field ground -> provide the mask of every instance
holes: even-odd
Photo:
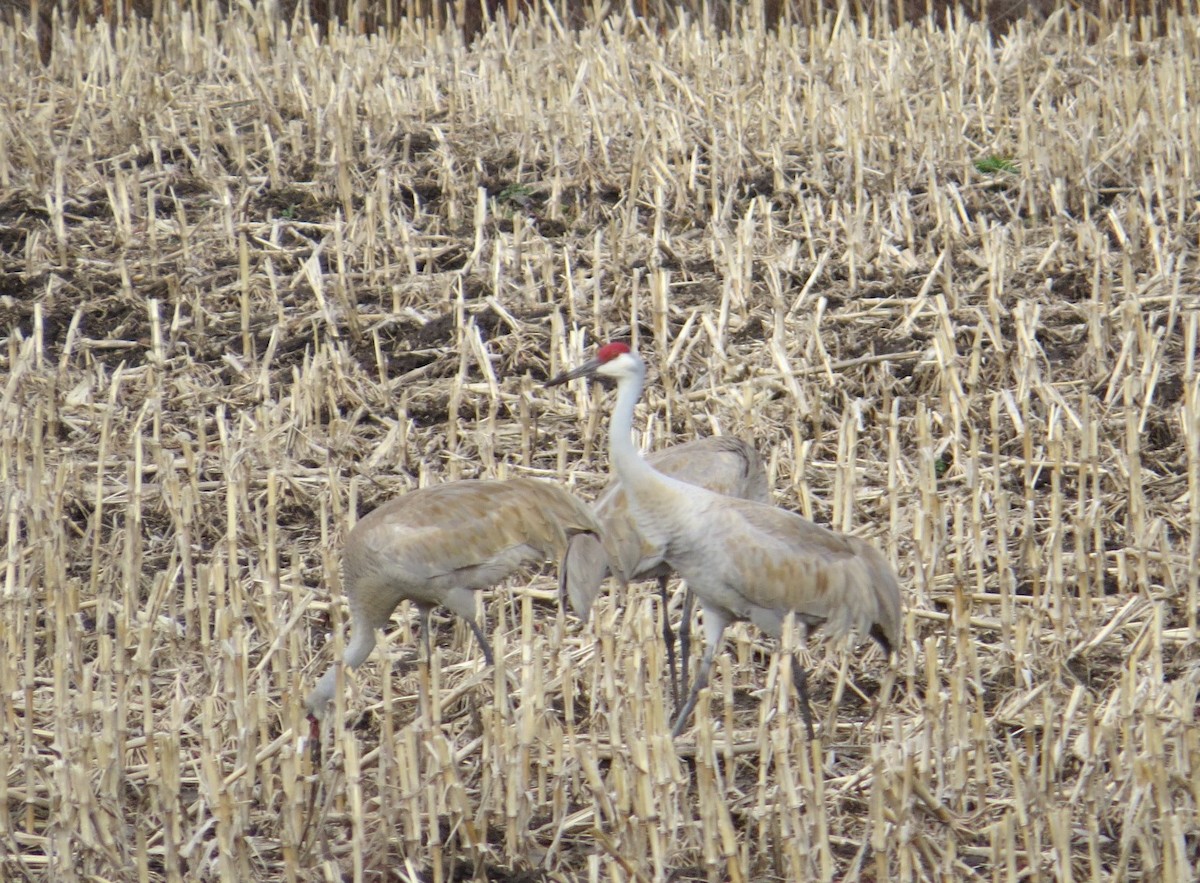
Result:
[[[27,34],[0,25],[0,474],[5,552],[0,567],[0,877],[13,880],[776,880],[1193,881],[1200,858],[1200,382],[1196,366],[1200,317],[1200,17],[1173,17],[1159,37],[1069,14],[995,38],[973,24],[868,37],[851,25],[722,34],[694,25],[657,32],[618,17],[571,34],[544,20],[491,31],[468,49],[456,35],[409,26],[392,39],[284,33],[258,13],[207,11],[162,34],[146,26],[61,30],[44,69]],[[557,613],[554,567],[509,582],[483,599],[499,665],[488,670],[466,625],[437,616],[436,666],[418,664],[415,612],[402,604],[382,645],[348,684],[314,763],[301,699],[344,640],[338,548],[355,515],[415,486],[463,477],[531,475],[562,482],[589,500],[604,483],[607,395],[597,387],[544,391],[538,382],[611,337],[633,337],[652,368],[638,421],[649,449],[713,432],[746,436],[765,454],[777,503],[879,544],[902,575],[906,605],[903,650],[893,665],[873,649],[814,644],[819,743],[809,743],[772,646],[748,626],[732,630],[695,724],[672,741],[657,601],[649,583],[605,596],[588,626]]]

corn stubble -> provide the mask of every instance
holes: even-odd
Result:
[[[1197,379],[1196,18],[1171,19],[1153,45],[1122,23],[1064,15],[996,42],[974,25],[859,38],[848,21],[719,39],[698,26],[658,33],[614,20],[570,38],[547,20],[487,34],[469,50],[454,36],[405,25],[391,43],[335,33],[323,46],[243,12],[181,17],[172,32],[66,28],[43,72],[23,31],[0,28],[0,262],[0,454],[5,552],[0,577],[0,877],[36,880],[653,880],[1191,880],[1199,857],[1200,383]],[[602,596],[587,627],[556,613],[554,572],[534,572],[484,596],[498,664],[486,669],[467,627],[441,619],[431,669],[419,664],[415,611],[403,605],[372,659],[342,686],[318,763],[306,749],[302,697],[345,640],[338,547],[357,514],[414,486],[472,476],[556,478],[589,499],[607,480],[602,393],[548,396],[534,385],[626,327],[649,362],[652,382],[638,415],[651,448],[719,432],[753,438],[766,458],[777,502],[883,548],[906,586],[905,643],[894,671],[877,654],[814,646],[813,691],[822,744],[806,740],[787,671],[753,628],[733,628],[690,729],[673,742],[660,606],[649,582]],[[989,156],[1012,158],[1004,176],[977,171]]]

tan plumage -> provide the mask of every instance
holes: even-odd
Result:
[[[648,454],[647,462],[664,475],[726,495],[769,503],[767,475],[760,456],[752,445],[737,437],[715,436],[695,440]],[[675,637],[668,618],[668,580],[673,571],[664,561],[665,544],[650,540],[639,528],[619,478],[614,478],[591,506],[628,579],[658,579],[663,604],[663,633],[676,703],[680,700],[675,651]],[[608,556],[602,543],[591,534],[579,534],[572,538],[561,581],[572,608],[579,617],[586,621],[604,580],[609,575]],[[685,597],[679,633],[683,663],[683,683],[686,690],[689,657],[692,598],[690,591]]]
[[[865,541],[829,530],[790,512],[766,504],[723,496],[663,475],[642,459],[631,441],[633,414],[644,380],[645,367],[640,357],[624,344],[603,346],[594,360],[549,382],[553,385],[575,377],[595,374],[617,380],[618,394],[610,425],[610,462],[625,489],[639,528],[653,541],[665,545],[664,559],[687,583],[702,605],[707,643],[700,671],[672,731],[678,734],[694,708],[699,691],[707,684],[713,658],[728,623],[748,619],[772,637],[780,638],[785,617],[793,613],[804,631],[820,626],[832,637],[852,631],[875,638],[888,654],[900,648],[901,600],[898,581],[885,557]],[[793,672],[806,722],[812,732],[805,673],[793,657]]]
[[[384,626],[401,599],[417,604],[427,659],[429,654],[429,614],[434,607],[443,605],[467,621],[491,665],[494,653],[476,617],[475,591],[497,584],[520,567],[564,556],[570,537],[584,532],[599,536],[599,526],[588,507],[560,487],[534,479],[518,478],[505,481],[463,480],[415,490],[382,505],[358,521],[345,540],[343,567],[353,633],[344,653],[345,666],[356,669],[366,659],[375,643],[375,630]],[[310,715],[320,718],[335,693],[337,667],[331,666],[306,700]],[[609,562],[620,573],[619,563]]]

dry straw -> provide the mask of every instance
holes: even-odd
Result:
[[[60,28],[48,67],[35,60],[28,31],[0,28],[0,479],[5,550],[0,570],[0,877],[16,880],[1131,880],[1192,881],[1200,858],[1200,633],[1200,294],[1196,184],[1200,160],[1200,18],[1167,16],[1153,41],[1138,26],[1066,13],[997,41],[976,25],[864,34],[847,15],[810,29],[716,33],[696,25],[655,32],[620,17],[568,34],[551,18],[488,33],[468,49],[454,33],[407,24],[391,39],[283,32],[264,15],[205,6],[164,32],[142,25]],[[648,584],[605,597],[586,628],[556,613],[553,572],[533,573],[484,597],[498,665],[487,670],[466,627],[442,621],[432,671],[418,664],[414,611],[403,606],[371,663],[347,680],[319,764],[307,753],[301,698],[344,641],[338,545],[357,514],[412,487],[457,477],[535,475],[590,496],[606,480],[604,393],[543,392],[537,381],[612,335],[633,337],[652,369],[639,420],[647,447],[719,432],[750,437],[766,455],[777,503],[877,542],[903,575],[907,608],[901,660],[817,646],[812,680],[822,744],[806,741],[786,673],[753,628],[734,629],[692,730],[673,743],[657,602]]]

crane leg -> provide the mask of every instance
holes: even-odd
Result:
[[[685,694],[688,690],[689,671],[691,654],[691,638],[695,600],[695,594],[688,588],[685,592],[679,630],[679,637],[681,664],[681,688]],[[678,706],[678,693],[677,695],[677,708]]]
[[[714,653],[714,645],[710,644],[706,648],[699,671],[690,691],[686,702],[677,717],[672,730],[672,737],[678,737],[687,721],[693,712],[698,699],[699,692],[708,685],[712,661]]]
[[[477,617],[477,600],[476,593],[472,590],[464,588],[456,588],[450,591],[446,592],[442,600],[443,605],[467,622],[481,647],[488,665],[494,664],[494,656],[490,645]]]
[[[484,655],[486,663],[490,666],[494,665],[494,655],[491,647],[482,628],[476,620],[468,617],[467,621],[480,645]]]
[[[431,641],[431,619],[432,605],[418,604],[419,619],[421,635],[426,662],[428,664],[432,664]]]
[[[678,714],[672,730],[672,738],[678,736],[694,710],[700,691],[708,685],[710,673],[715,652],[721,645],[724,631],[730,620],[730,616],[724,611],[718,608],[703,605],[706,644],[700,667],[685,704]]]
[[[792,678],[798,692],[801,713],[806,727],[808,737],[810,741],[815,738],[813,722],[807,686],[807,672],[800,663],[798,657],[792,654]]]
[[[675,635],[670,623],[669,612],[668,578],[664,576],[659,578],[659,584],[661,597],[662,625],[662,633],[665,645],[670,673],[674,707],[678,710],[680,703],[680,689],[677,670]]]

